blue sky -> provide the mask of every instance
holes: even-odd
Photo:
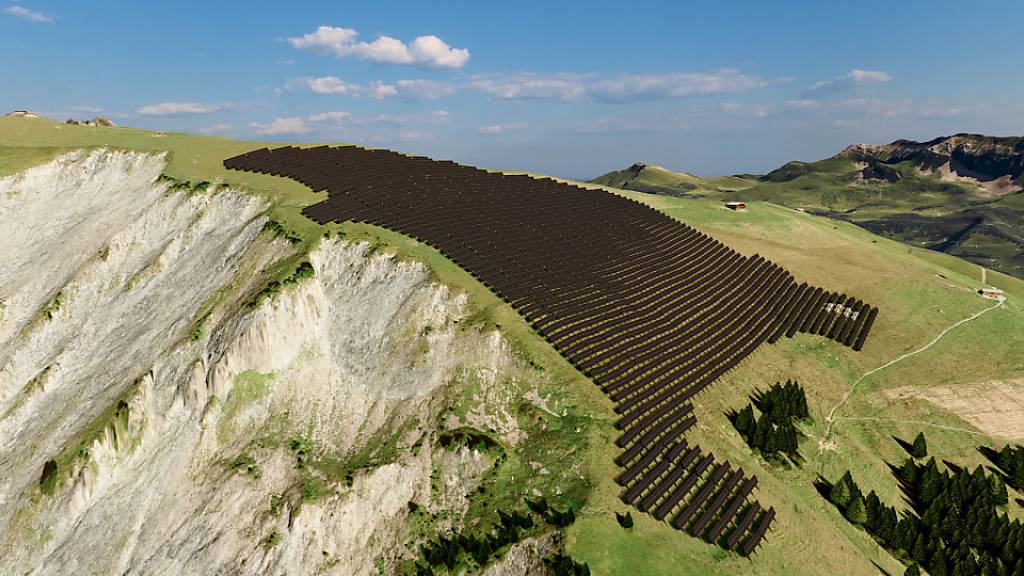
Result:
[[[640,160],[704,175],[767,171],[791,159],[813,160],[829,156],[851,143],[919,139],[965,131],[1004,135],[1024,133],[1024,45],[1019,41],[1024,8],[1021,2],[477,2],[151,2],[0,0],[0,110],[29,109],[57,118],[107,116],[124,125],[265,140],[344,141],[391,148],[490,167],[527,170],[584,179]]]

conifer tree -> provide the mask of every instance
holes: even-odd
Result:
[[[855,497],[852,497],[845,513],[846,518],[852,523],[858,525],[864,524],[867,519],[865,504],[863,499],[859,494]]]
[[[737,414],[737,415],[734,425],[736,429],[744,439],[749,439],[750,432],[756,427],[756,419],[753,413],[753,406],[749,404]]]
[[[752,436],[751,445],[752,447],[765,451],[767,444],[769,432],[771,431],[772,425],[769,418],[763,416],[757,423]]]
[[[928,572],[930,576],[946,576],[948,575],[946,563],[946,559],[941,549],[939,549],[927,565]]]
[[[920,459],[927,456],[927,444],[923,432],[920,432],[914,439],[911,452],[914,458]]]
[[[829,497],[833,504],[834,504],[842,510],[845,510],[850,501],[851,495],[849,486],[845,475],[832,486]]]
[[[1011,472],[1011,477],[1013,485],[1018,488],[1024,488],[1024,458],[1018,457],[1014,458],[1013,468]],[[1018,454],[1022,454],[1023,452],[1018,452]]]
[[[911,563],[906,569],[903,576],[920,576],[921,574],[920,570],[917,563]]]
[[[1014,452],[1009,445],[1005,445],[998,455],[997,461],[997,465],[1005,472],[1012,470],[1013,466]]]
[[[911,487],[915,487],[919,479],[919,470],[917,465],[912,458],[908,457],[901,469],[900,477]]]

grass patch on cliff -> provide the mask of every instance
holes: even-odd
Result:
[[[412,417],[392,427],[387,424],[380,426],[361,448],[351,454],[341,455],[322,450],[315,446],[308,439],[297,437],[291,440],[292,451],[296,453],[300,466],[308,465],[322,475],[329,481],[351,487],[357,474],[363,470],[367,470],[397,461],[404,448],[398,445],[413,429],[420,425],[419,417]]]
[[[233,386],[222,406],[222,415],[218,423],[217,433],[218,441],[222,444],[228,444],[232,436],[237,430],[237,417],[244,409],[265,398],[270,393],[270,386],[275,378],[275,373],[261,373],[255,370],[249,369],[235,375],[233,379]]]
[[[141,434],[130,429],[131,408],[129,401],[139,388],[139,380],[137,382],[103,410],[100,414],[82,428],[52,460],[52,466],[47,465],[40,483],[41,492],[46,495],[52,495],[63,486],[73,472],[81,467],[82,463],[91,458],[91,452],[93,444],[108,435],[115,450],[134,450],[141,441]]]

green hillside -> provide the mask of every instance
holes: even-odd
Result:
[[[951,254],[992,269],[1024,279],[1024,195],[1016,172],[1021,157],[989,150],[995,139],[1013,148],[1021,148],[1020,139],[997,139],[973,135],[959,135],[922,144],[903,142],[877,147],[853,147],[834,157],[814,162],[794,161],[755,179],[743,180],[745,186],[698,185],[686,179],[689,175],[660,169],[649,177],[645,169],[631,179],[633,168],[604,175],[593,182],[624,189],[677,196],[690,192],[684,188],[691,185],[693,194],[708,198],[767,201],[854,223],[880,235],[916,246]],[[984,162],[1009,166],[1000,180],[964,167],[971,158],[958,158],[955,152],[950,154],[951,160],[917,148],[958,138],[965,139],[992,156],[975,158],[972,167],[981,170]],[[975,177],[955,178],[943,173],[943,161]],[[673,180],[686,183],[673,186]]]
[[[780,203],[824,211],[868,205],[871,197],[907,199],[902,208],[929,197],[969,195],[967,191],[923,190],[904,185],[890,189],[848,185],[838,162],[835,172],[810,171],[785,182],[757,182],[744,178],[686,180],[643,168],[660,187],[693,184],[701,199],[614,190],[694,226],[745,254],[762,254],[792,272],[797,279],[854,296],[879,307],[880,314],[865,348],[860,353],[823,338],[801,334],[762,348],[694,401],[699,425],[690,432],[692,441],[759,477],[756,499],[775,508],[779,516],[764,545],[750,560],[705,543],[633,509],[634,527],[624,530],[614,516],[630,509],[619,500],[616,436],[610,401],[541,339],[514,310],[435,250],[394,232],[363,224],[332,225],[329,230],[425,264],[439,281],[469,295],[470,322],[499,329],[517,351],[549,376],[567,410],[565,419],[538,413],[524,432],[532,441],[497,469],[488,490],[498,502],[516,502],[536,487],[565,494],[565,502],[578,506],[575,523],[565,533],[565,551],[597,575],[670,574],[858,575],[903,574],[902,565],[861,529],[849,523],[813,486],[820,477],[832,482],[849,469],[863,488],[876,490],[885,504],[906,508],[903,496],[886,463],[900,463],[906,454],[893,437],[909,440],[923,430],[935,458],[966,466],[987,462],[977,447],[1001,448],[1006,442],[1024,442],[1024,427],[1007,425],[1024,418],[1024,281],[1002,274],[982,268],[965,260],[880,237],[852,223],[790,209]],[[224,170],[222,159],[267,144],[128,129],[67,126],[50,121],[0,118],[0,176],[24,169],[70,149],[105,146],[168,154],[167,177],[194,182],[221,181],[268,197],[271,215],[311,246],[327,229],[301,217],[301,207],[324,198],[289,179]],[[812,420],[799,425],[806,437],[799,446],[804,463],[798,467],[768,463],[750,450],[724,414],[747,404],[749,393],[787,379],[796,379],[805,387]],[[571,482],[531,472],[532,461],[578,464],[580,477]],[[976,290],[992,283],[1007,291],[1004,304],[981,298]],[[740,197],[750,203],[747,212],[731,212],[720,205],[724,197]],[[1012,491],[1007,513],[1018,519],[1024,514],[1013,498],[1023,496]],[[469,505],[470,515],[494,513],[474,499]],[[1000,198],[1010,210],[1021,210],[1019,195]],[[1001,401],[998,419],[988,413],[996,397]],[[619,172],[606,186],[629,184]],[[887,368],[862,376],[910,353]],[[833,207],[821,205],[833,193]]]
[[[674,172],[659,166],[637,163],[621,171],[610,172],[594,179],[593,183],[620,189],[674,196],[698,197],[708,193],[740,191],[757,183],[752,179],[730,176],[706,178],[683,172]]]

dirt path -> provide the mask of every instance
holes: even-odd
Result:
[[[1004,299],[1000,299],[994,305],[976,313],[949,326],[937,335],[934,339],[924,346],[918,349],[900,356],[895,359],[864,374],[857,379],[839,402],[831,409],[827,418],[828,425],[822,441],[823,445],[829,443],[833,426],[837,419],[835,415],[836,411],[846,403],[860,383],[866,378],[898,363],[907,358],[928,350],[949,332],[966,323],[974,320],[986,313],[1003,305]],[[847,417],[843,419],[852,419],[855,417]]]
[[[835,420],[852,421],[874,421],[902,423],[918,425],[947,430],[962,432],[987,438],[989,435],[984,433],[972,430],[944,425],[936,424],[924,421],[900,419],[875,417],[852,417],[840,417]]]
[[[981,270],[981,282],[983,285],[987,285],[987,270],[984,266],[980,266]]]

